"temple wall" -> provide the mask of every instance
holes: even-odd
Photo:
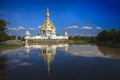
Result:
[[[67,39],[41,39],[43,40],[39,39],[36,39],[32,40],[28,40],[28,43],[33,43],[46,44],[56,44],[63,43],[67,43]]]
[[[36,36],[30,37],[26,36],[28,37],[25,37],[25,39],[36,40],[37,40],[50,39],[59,39],[57,40],[64,39],[62,40],[67,39],[68,39],[68,36],[53,36],[47,37],[49,36],[45,36],[39,35],[41,36]]]

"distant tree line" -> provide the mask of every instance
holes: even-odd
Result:
[[[69,36],[69,40],[72,40],[74,42],[82,41],[93,42],[97,43],[110,44],[120,44],[120,29],[110,29],[108,30],[104,30],[97,34],[97,36]]]
[[[4,20],[0,19],[0,42],[6,41],[9,37],[7,33],[6,32],[6,22]]]
[[[103,30],[102,32],[98,33],[97,38],[98,41],[102,41],[112,43],[120,43],[120,29],[112,29],[108,30]]]
[[[95,43],[96,37],[92,36],[91,37],[89,36],[69,36],[68,43],[71,44],[85,44],[91,42],[93,42],[94,41]]]
[[[89,40],[89,37],[81,36],[69,36],[69,39],[76,40]]]
[[[80,40],[87,41],[89,42],[92,41],[96,41],[96,37],[92,36],[69,36],[69,40],[75,40],[73,41],[78,40],[76,41]]]

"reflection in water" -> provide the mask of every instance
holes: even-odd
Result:
[[[6,80],[6,64],[7,60],[6,56],[0,56],[0,80]]]
[[[2,79],[5,80],[74,80],[72,79],[77,80],[109,80],[111,79],[120,80],[119,76],[120,72],[120,62],[119,60],[120,56],[119,54],[120,50],[116,48],[112,48],[100,46],[92,45],[73,45],[63,44],[47,45],[43,44],[43,45],[34,44],[30,44],[26,43],[24,47],[18,49],[5,51],[0,54],[0,80]],[[3,72],[7,72],[5,74],[1,73],[1,71]],[[67,52],[67,56],[66,54]]]
[[[103,46],[89,45],[72,45],[71,47],[70,45],[67,51],[69,54],[77,56],[90,57],[103,57],[106,58],[104,57],[109,58],[120,59],[120,48],[114,48]]]
[[[69,54],[77,56],[90,57],[106,57],[98,50],[97,46],[89,45],[71,45],[73,46],[69,46],[68,51]]]
[[[99,51],[101,51],[101,52],[104,56],[108,56],[108,57],[116,59],[120,59],[120,48],[114,48],[103,46],[98,46]]]
[[[27,42],[25,45],[25,49],[27,53],[28,58],[29,57],[29,53],[32,48],[39,49],[41,49],[41,54],[40,54],[44,59],[44,60],[48,67],[48,75],[50,71],[50,65],[52,61],[53,61],[56,54],[56,50],[57,48],[61,48],[64,49],[65,52],[67,52],[68,46],[68,44],[63,44],[49,45],[33,45],[35,44],[29,45]]]

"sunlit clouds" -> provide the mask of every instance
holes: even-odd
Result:
[[[80,26],[75,25],[66,27],[65,28],[67,31],[70,37],[71,36],[79,36],[77,35],[82,36],[96,36],[99,32],[103,30],[103,28],[102,27],[98,27],[97,25],[97,27],[87,26]],[[43,25],[39,25],[36,27],[26,27],[22,26],[14,27],[9,27],[7,28],[10,33],[10,34],[15,33],[12,35],[19,35],[24,36],[25,34],[26,28],[28,28],[29,32],[30,30],[31,36],[37,34],[41,34],[40,31],[40,27]],[[62,34],[58,32],[56,32],[59,34]]]
[[[84,26],[70,26],[66,27],[66,29],[68,32],[70,36],[98,36],[96,35],[104,29],[102,27],[98,27]]]
[[[69,26],[65,28],[68,29],[84,29],[88,30],[93,29],[102,29],[102,27],[96,27],[94,28],[90,26],[81,26],[83,27],[77,26]]]
[[[100,27],[96,27],[96,29],[101,29],[99,30],[103,29]]]
[[[25,30],[27,27],[30,31],[31,30],[36,30],[36,28],[30,27],[28,28],[29,27],[18,26],[20,27],[8,27],[8,30],[18,31],[21,30]]]

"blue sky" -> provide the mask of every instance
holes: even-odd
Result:
[[[49,9],[51,16],[50,18],[56,27],[58,29],[56,30],[58,34],[62,34],[64,32],[64,28],[66,28],[67,29],[69,34],[72,35],[95,35],[99,32],[104,29],[109,29],[114,28],[118,29],[120,26],[120,0],[0,0],[0,18],[10,22],[12,23],[9,25],[7,25],[10,34],[23,35],[24,35],[25,31],[25,27],[29,27],[31,35],[39,34],[40,32],[39,28],[38,27],[42,25],[44,23],[45,19],[46,8],[50,8]]]

